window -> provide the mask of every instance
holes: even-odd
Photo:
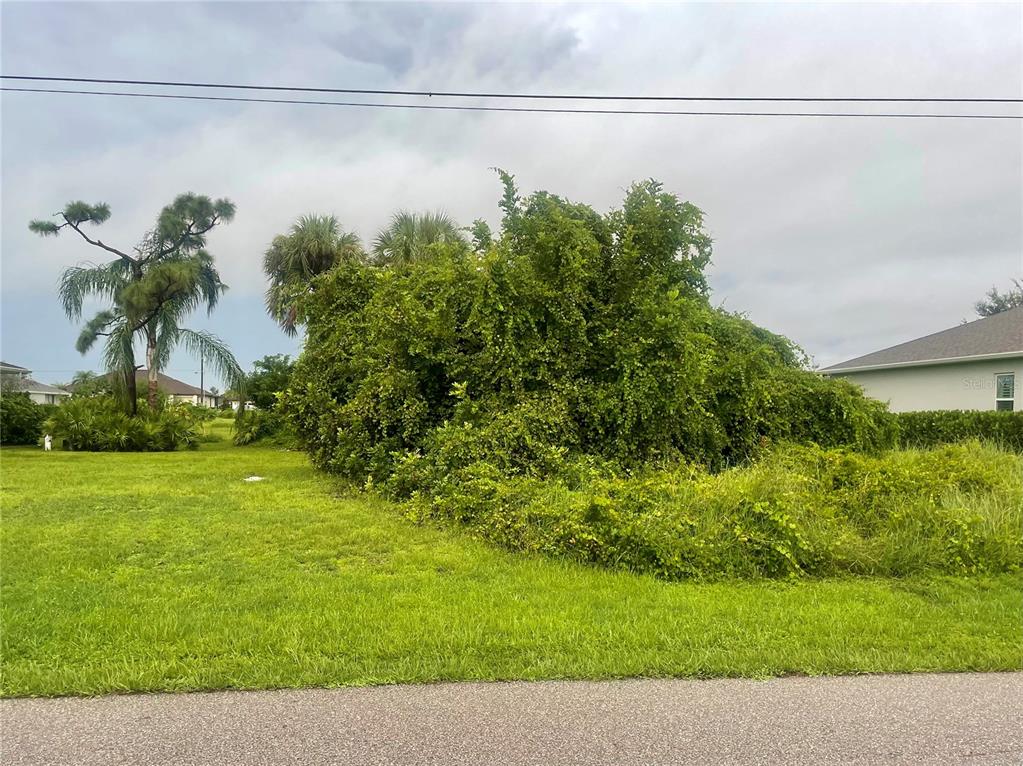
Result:
[[[1014,373],[996,375],[995,389],[996,395],[996,410],[1001,411],[1014,411]]]

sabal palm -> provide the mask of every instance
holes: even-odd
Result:
[[[353,233],[343,231],[335,216],[306,215],[301,217],[291,228],[288,234],[275,237],[264,256],[263,268],[269,282],[265,297],[268,312],[290,336],[297,333],[296,297],[307,289],[311,280],[345,260],[363,258],[364,254],[358,237]]]
[[[410,263],[422,257],[430,245],[441,243],[465,243],[466,240],[462,230],[453,219],[442,212],[413,213],[406,211],[400,211],[393,216],[389,225],[378,234],[374,242],[373,253],[375,262],[381,265],[400,265]]]

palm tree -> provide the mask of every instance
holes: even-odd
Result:
[[[156,407],[159,370],[165,367],[175,347],[181,344],[193,356],[202,356],[228,381],[236,381],[242,374],[240,367],[225,344],[215,335],[182,327],[181,320],[203,303],[211,313],[225,288],[208,254],[201,252],[195,256],[175,258],[180,268],[173,270],[152,270],[144,283],[132,280],[120,261],[101,266],[74,267],[65,271],[58,289],[66,314],[73,320],[80,319],[85,296],[92,295],[110,300],[111,308],[100,311],[84,325],[76,343],[76,351],[86,354],[104,336],[104,364],[110,372],[118,390],[123,392],[131,415],[137,414],[137,394],[134,346],[136,335],[145,339],[148,383],[147,397],[150,407]],[[134,293],[145,293],[141,308],[133,305]],[[160,289],[164,292],[154,299],[154,292]]]
[[[130,415],[137,415],[137,391],[135,374],[137,369],[134,353],[134,334],[122,308],[118,304],[120,295],[131,279],[129,264],[122,259],[107,264],[71,267],[62,274],[58,294],[66,314],[71,321],[81,320],[84,300],[90,296],[110,301],[114,307],[100,311],[84,325],[74,347],[82,354],[87,353],[101,337],[106,337],[103,354],[105,367],[110,373],[115,392],[123,394]]]
[[[100,265],[77,266],[64,271],[58,292],[69,319],[80,319],[85,298],[92,295],[111,304],[85,323],[75,347],[84,355],[101,337],[105,337],[104,359],[116,382],[124,384],[129,412],[136,415],[135,340],[138,336],[145,341],[148,382],[148,402],[152,408],[157,405],[158,370],[165,366],[174,347],[180,343],[193,353],[206,355],[216,370],[233,380],[241,375],[240,367],[224,344],[214,335],[181,327],[182,319],[204,304],[211,313],[226,288],[214,266],[212,255],[205,251],[206,234],[222,222],[232,220],[235,206],[226,199],[215,200],[190,193],[180,195],[160,212],[155,228],[146,234],[130,255],[84,233],[83,224],[99,225],[110,217],[108,205],[71,202],[58,215],[62,223],[44,220],[30,222],[30,229],[42,235],[58,235],[63,229],[73,230],[91,245],[118,256],[114,261]]]
[[[231,385],[237,385],[244,373],[227,346],[218,336],[207,331],[191,329],[181,326],[182,320],[203,302],[207,308],[207,314],[211,313],[219,297],[226,289],[210,262],[209,272],[204,279],[192,285],[166,304],[151,323],[154,352],[150,366],[149,387],[155,398],[157,379],[156,371],[166,367],[175,348],[181,345],[190,356],[202,358],[206,365]]]
[[[393,216],[389,225],[378,234],[374,242],[373,253],[375,262],[380,265],[402,265],[411,263],[423,256],[428,246],[440,243],[466,244],[466,240],[462,230],[453,219],[441,211],[417,214],[406,211],[400,211]]]
[[[364,254],[357,235],[343,231],[335,216],[306,215],[299,218],[286,235],[276,236],[264,255],[263,268],[269,282],[265,297],[267,310],[287,334],[293,336],[297,331],[297,317],[296,298],[307,289],[312,279],[346,260],[363,260]]]
[[[111,383],[108,377],[92,371],[86,371],[84,370],[75,372],[70,382],[59,386],[60,387],[78,396],[89,396],[97,394],[110,392],[111,387]]]
[[[149,309],[149,318],[142,330],[146,343],[146,359],[149,406],[156,407],[158,388],[158,371],[166,366],[175,347],[181,343],[192,356],[199,356],[208,360],[214,370],[230,381],[243,373],[229,350],[218,337],[205,331],[197,331],[182,327],[181,322],[196,309],[204,306],[210,316],[226,288],[214,266],[212,256],[200,249],[193,254],[180,252],[170,257],[166,257],[149,271],[144,282],[133,285],[142,293],[141,308],[136,310],[135,314],[143,314]],[[131,297],[127,290],[123,295]]]

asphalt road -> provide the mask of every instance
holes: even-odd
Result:
[[[1023,674],[1005,673],[699,681],[667,680],[426,685],[344,689],[114,696],[88,699],[0,700],[3,764],[261,765],[266,764],[473,764],[729,764],[1023,764]]]

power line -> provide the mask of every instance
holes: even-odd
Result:
[[[705,110],[657,110],[548,108],[540,107],[510,107],[466,105],[406,104],[370,102],[353,102],[218,96],[207,96],[180,94],[4,87],[0,87],[0,91],[11,92],[58,94],[223,102],[237,102],[398,109],[450,111],[581,114],[685,116],[803,117],[846,118],[986,119],[991,120],[1023,120],[1023,115],[995,114],[910,113],[816,112],[713,111]]]
[[[730,102],[828,102],[867,103],[871,102],[892,103],[1023,103],[1023,98],[897,97],[826,97],[786,96],[660,96],[638,95],[556,94],[419,90],[404,90],[262,85],[177,81],[2,75],[0,79],[36,81],[120,85],[248,90],[395,96],[415,96],[457,98],[577,100],[624,101]]]
[[[47,369],[40,369],[32,368],[31,371],[33,374],[48,373],[74,372],[87,371],[80,367],[75,368]],[[197,374],[201,371],[197,369],[177,368],[160,368],[160,372],[170,373],[171,372]]]

